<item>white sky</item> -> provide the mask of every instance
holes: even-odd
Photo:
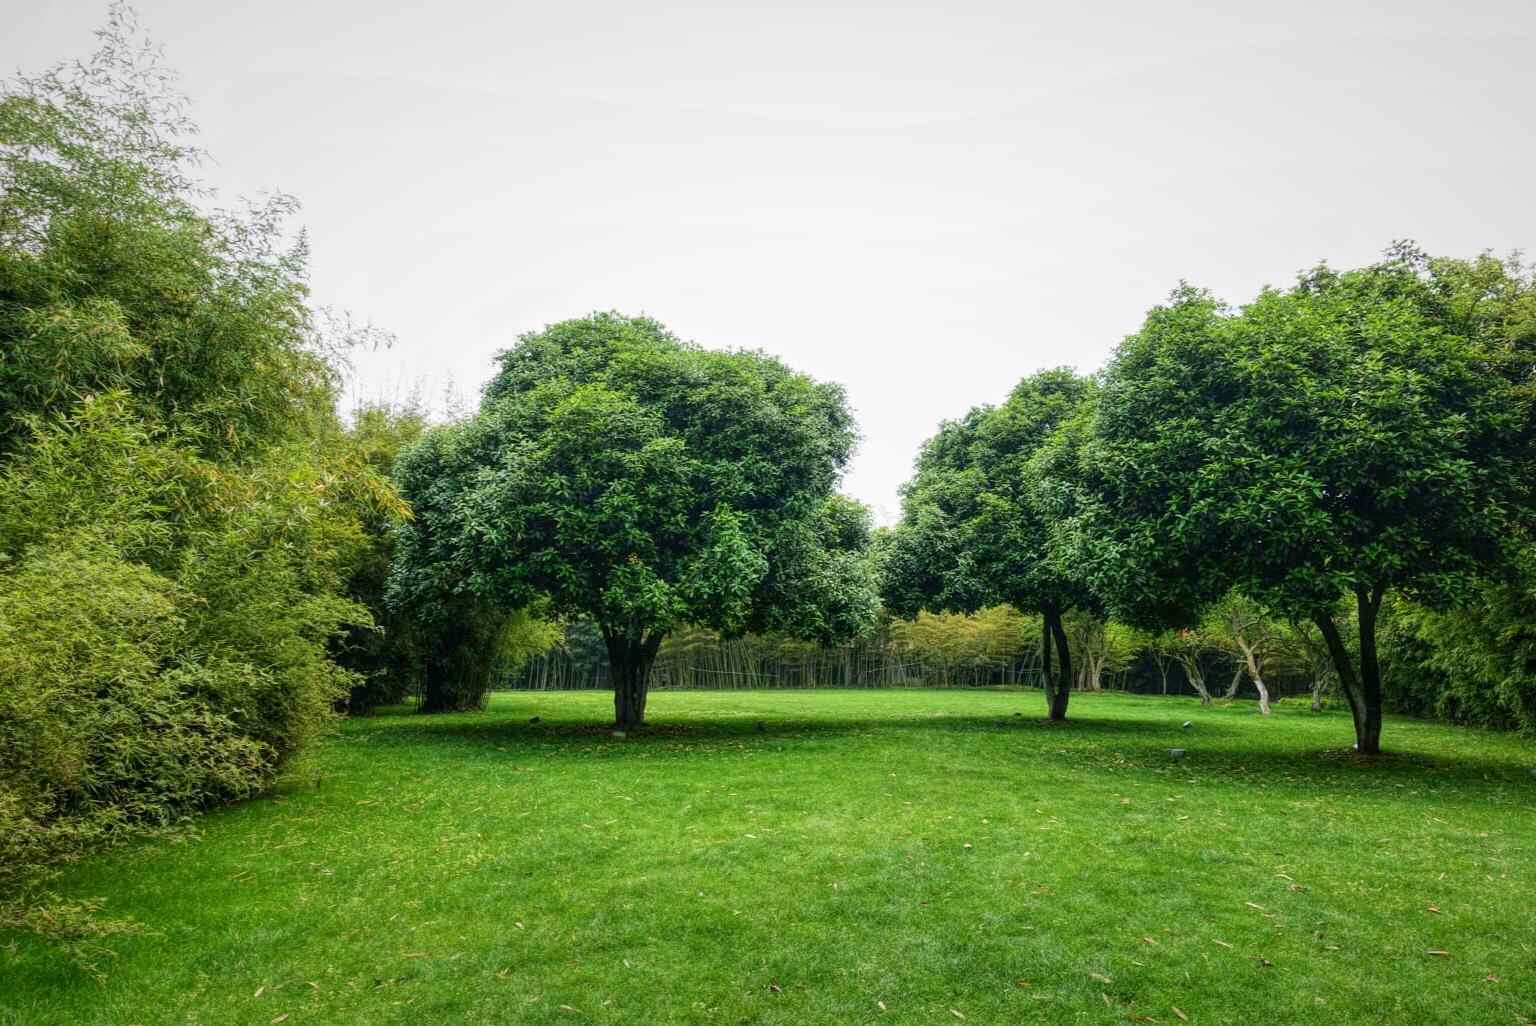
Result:
[[[438,392],[449,379],[472,397],[516,334],[599,308],[648,313],[704,345],[762,347],[817,376],[846,384],[866,436],[845,488],[890,520],[918,445],[942,419],[1003,396],[1022,374],[1061,363],[1092,370],[1182,277],[1238,302],[1323,257],[1340,266],[1365,262],[1399,236],[1451,255],[1535,246],[1536,5],[1529,2],[1051,3],[656,5],[634,2],[435,2],[138,0],[141,20],[179,70],[216,163],[207,173],[226,198],[276,187],[300,197],[313,246],[314,296],[396,333],[396,348],[363,358],[356,389],[365,397]],[[105,4],[0,0],[0,71],[35,70],[90,50]]]

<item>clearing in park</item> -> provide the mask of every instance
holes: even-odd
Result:
[[[1070,725],[1045,725],[1036,692],[928,691],[656,693],[643,735],[611,738],[608,693],[495,694],[488,713],[430,717],[396,713],[352,720],[278,793],[200,819],[196,839],[156,839],[85,861],[59,881],[66,896],[100,896],[155,932],[119,939],[103,985],[21,938],[3,987],[5,1026],[147,1023],[487,1024],[1220,1023],[1518,1024],[1536,1016],[1536,797],[1528,741],[1407,719],[1390,723],[1394,753],[1363,763],[1346,751],[1350,718],[1284,702],[1268,721],[1245,704],[1203,709],[1186,700],[1079,695]]]

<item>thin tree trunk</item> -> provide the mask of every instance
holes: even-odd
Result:
[[[1185,671],[1187,680],[1199,695],[1202,705],[1212,705],[1212,697],[1205,683],[1203,671],[1199,663],[1198,655],[1186,657],[1181,657],[1179,661]]]
[[[1070,651],[1067,638],[1062,622],[1060,610],[1055,605],[1048,605],[1042,609],[1049,633],[1055,642],[1060,670],[1054,691],[1050,688],[1048,671],[1046,676],[1047,684],[1048,716],[1051,721],[1062,721],[1066,719],[1071,686],[1073,681]]]
[[[1240,687],[1241,678],[1244,671],[1243,666],[1239,664],[1226,692],[1223,697],[1230,700],[1235,697]]]
[[[1244,646],[1243,650],[1247,671],[1259,695],[1259,706],[1261,714],[1266,716],[1270,715],[1271,711],[1268,692],[1263,680],[1258,657],[1252,648]]]
[[[1271,711],[1268,692],[1261,675],[1255,674],[1252,678],[1254,684],[1259,694],[1259,706],[1261,714],[1266,716],[1270,715]]]

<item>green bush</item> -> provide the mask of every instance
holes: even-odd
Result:
[[[331,659],[333,644],[347,631],[371,626],[369,610],[346,597],[345,586],[370,537],[364,522],[403,513],[387,481],[356,463],[349,451],[323,440],[273,446],[250,466],[220,467],[143,422],[125,397],[111,394],[87,401],[71,415],[31,422],[27,440],[0,468],[0,906],[0,923],[33,930],[52,923],[71,950],[89,942],[89,909],[52,902],[42,890],[53,867],[95,847],[259,790],[334,720],[333,709],[360,677]]]
[[[1384,681],[1389,703],[1398,711],[1464,723],[1536,734],[1536,545],[1519,547],[1500,573],[1482,584],[1464,606],[1441,612],[1406,602],[1394,607],[1383,639],[1387,673]]]
[[[238,686],[239,666],[182,663],[180,653],[189,637],[186,613],[195,598],[171,581],[140,564],[130,563],[96,539],[77,535],[27,553],[0,579],[0,888],[24,885],[41,865],[146,824],[163,824],[198,806],[247,795],[267,780],[278,759],[273,747],[241,732],[235,721],[206,699],[211,687],[224,692]]]

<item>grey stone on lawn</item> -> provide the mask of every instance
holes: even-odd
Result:
[[[1183,729],[1190,729],[1193,725],[1192,721],[1185,720],[1182,725]]]
[[[621,730],[614,730],[611,734],[612,737],[622,739],[626,738],[627,736],[626,732]]]
[[[1186,750],[1182,748],[1172,748],[1168,750],[1170,757],[1176,760],[1182,759],[1186,755]]]

